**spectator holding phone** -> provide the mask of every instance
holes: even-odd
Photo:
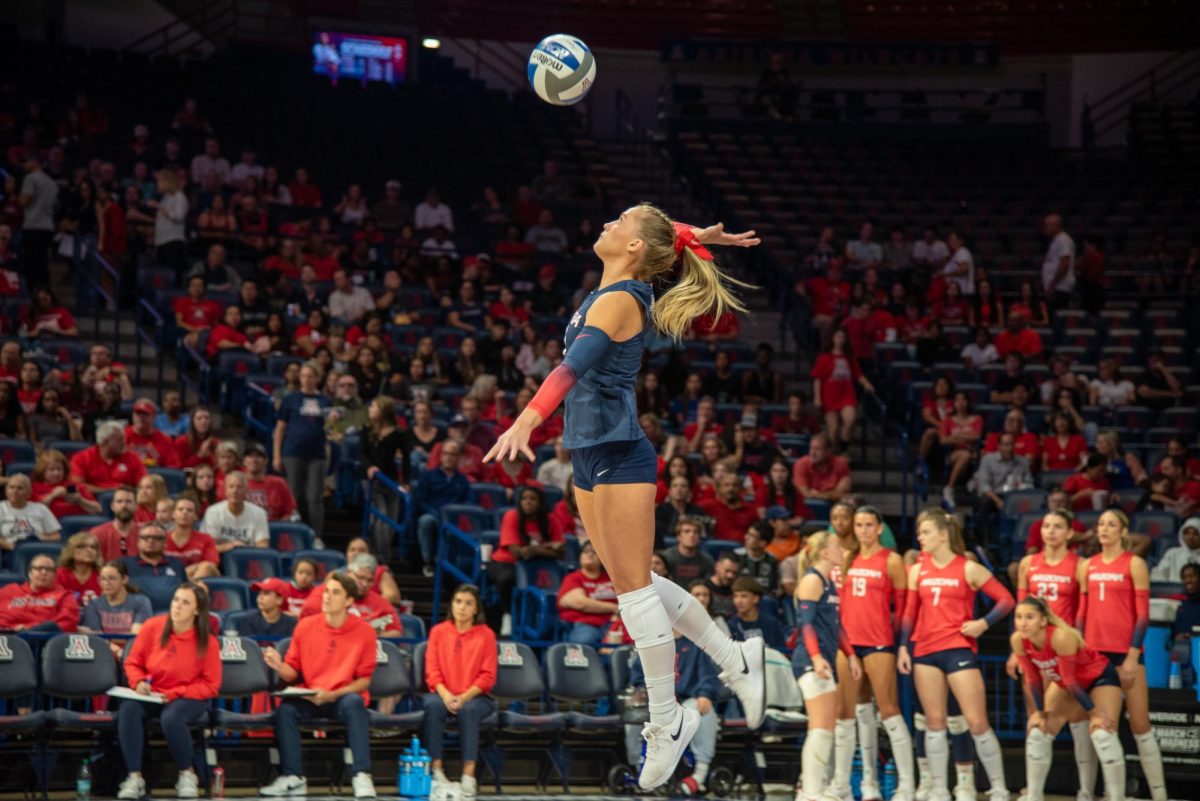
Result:
[[[80,487],[68,479],[69,463],[65,454],[56,450],[46,450],[39,456],[32,473],[32,496],[34,500],[47,506],[55,517],[59,519],[68,516],[101,514],[101,506],[93,494],[84,487]]]

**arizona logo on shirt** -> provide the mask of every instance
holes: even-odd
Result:
[[[322,417],[321,405],[318,399],[306,398],[302,400],[299,411],[301,415],[305,416]]]

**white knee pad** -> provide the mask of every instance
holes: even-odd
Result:
[[[921,712],[916,712],[914,715],[914,729],[917,731],[923,732],[927,730],[926,716]]]
[[[1052,742],[1045,732],[1040,729],[1035,728],[1028,732],[1026,739],[1026,754],[1028,759],[1039,762],[1049,762],[1052,754]]]
[[[959,735],[968,733],[968,726],[964,716],[960,715],[956,715],[947,717],[947,729],[951,735]]]
[[[797,679],[797,683],[803,698],[807,701],[828,693],[836,692],[838,684],[831,678],[820,678],[814,670],[809,670]]]
[[[1117,735],[1104,729],[1097,729],[1090,734],[1090,738],[1102,763],[1108,765],[1119,763],[1124,763],[1125,759],[1123,748]]]
[[[652,584],[645,587],[620,595],[618,599],[621,618],[630,636],[640,648],[673,638],[672,625],[658,594]]]

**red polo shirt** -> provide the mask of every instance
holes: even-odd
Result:
[[[136,453],[127,450],[110,461],[106,461],[101,455],[97,445],[72,455],[70,474],[72,482],[90,484],[106,489],[113,489],[123,486],[134,487],[147,472],[145,466]]]
[[[714,537],[717,539],[740,543],[744,538],[746,530],[760,519],[757,509],[753,506],[744,503],[735,508],[730,507],[718,498],[703,500],[697,504],[706,514],[715,518]]]
[[[842,479],[851,476],[848,460],[841,456],[834,456],[828,457],[825,463],[819,466],[814,464],[811,457],[806,455],[797,460],[793,467],[793,482],[798,491],[803,492],[803,487],[820,492],[828,492],[834,490]]]
[[[141,436],[131,424],[125,427],[126,452],[135,454],[146,465],[160,467],[178,467],[179,461],[172,438],[156,429],[152,429],[149,435]]]

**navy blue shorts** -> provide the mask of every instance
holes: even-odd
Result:
[[[887,653],[895,655],[896,651],[895,646],[860,646],[854,645],[853,649],[856,655],[862,660],[871,655],[881,653]]]
[[[635,484],[644,483],[655,484],[657,480],[657,452],[648,439],[644,437],[637,440],[618,441],[572,450],[571,457],[574,470],[574,484],[577,489],[591,491],[596,484]]]
[[[972,650],[965,648],[949,649],[913,658],[914,664],[928,665],[937,668],[947,675],[963,670],[978,669],[976,654]]]
[[[1106,657],[1110,665],[1115,670],[1125,661],[1128,652],[1101,652],[1104,657]],[[1144,653],[1139,651],[1138,660],[1138,665],[1144,665]]]
[[[1115,668],[1111,662],[1097,679],[1096,678],[1086,690],[1089,691],[1096,687],[1109,686],[1120,687],[1120,680]]]

